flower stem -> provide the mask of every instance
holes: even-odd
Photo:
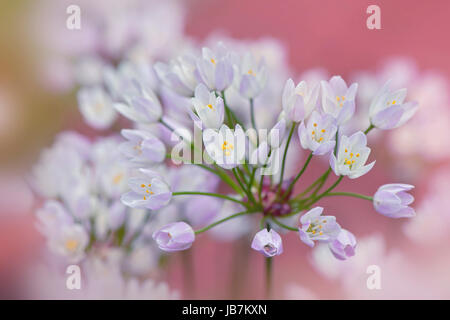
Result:
[[[217,225],[234,218],[247,214],[251,213],[251,211],[244,211],[237,213],[217,221],[203,228],[196,231],[195,232],[196,235],[204,232],[216,226]]]
[[[373,197],[360,194],[348,192],[336,192],[332,193],[329,193],[325,196],[347,196],[354,197],[371,201],[373,201]]]
[[[298,231],[298,229],[296,228],[291,227],[286,225],[282,223],[278,220],[275,218],[273,217],[271,218],[273,222],[274,222],[279,226],[285,229],[292,231]]]
[[[253,98],[251,98],[249,99],[250,103],[250,113],[252,126],[255,131],[256,131],[257,145],[258,147],[259,143],[259,137],[258,130],[256,124],[254,112],[254,102]]]
[[[308,207],[320,200],[320,199],[324,197],[328,194],[341,182],[344,177],[345,176],[340,176],[333,185],[329,187],[326,191],[312,199],[312,201],[306,204],[305,207]]]
[[[285,164],[287,155],[287,153],[292,136],[296,126],[296,123],[294,122],[290,131],[287,141],[283,156],[281,171],[279,183],[277,192],[277,196],[278,196],[281,190],[281,186],[283,181],[285,168]]]
[[[173,191],[172,196],[185,195],[197,195],[208,196],[213,197],[220,198],[238,203],[246,207],[248,207],[248,203],[246,203],[242,201],[236,199],[225,195],[213,193],[203,192],[199,192],[184,191],[180,192],[174,192]]]
[[[367,129],[366,129],[364,133],[367,135],[371,130],[375,128],[375,126],[371,124],[370,125]]]
[[[286,192],[285,195],[286,196],[291,192],[295,184],[299,179],[302,175],[306,169],[312,158],[313,154],[312,152],[311,152],[308,157],[303,167],[296,177],[294,179],[289,186],[289,187]]]

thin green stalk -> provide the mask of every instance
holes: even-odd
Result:
[[[335,192],[333,193],[329,193],[325,196],[346,196],[358,198],[366,200],[373,201],[373,197],[360,194],[348,192]]]
[[[370,125],[367,129],[366,129],[364,133],[367,135],[371,130],[375,128],[375,126],[371,124]]]
[[[248,206],[248,203],[246,203],[242,201],[236,199],[225,195],[215,193],[201,192],[181,191],[183,192],[174,192],[173,191],[172,196],[185,195],[198,195],[207,196],[225,199],[233,202],[238,203],[246,207]]]
[[[238,171],[237,168],[233,168],[232,171],[237,181],[241,188],[247,196],[249,200],[256,204],[256,202],[252,194],[250,190],[249,192],[245,186],[245,180],[243,181],[242,182]]]
[[[283,156],[281,171],[279,183],[277,192],[277,196],[278,196],[281,190],[281,186],[283,181],[284,175],[286,158],[288,149],[290,144],[290,142],[296,126],[296,123],[294,122],[290,131],[287,141]]]
[[[307,207],[308,207],[320,200],[320,199],[324,197],[329,193],[341,182],[344,177],[345,176],[340,176],[332,186],[331,186],[324,192],[318,196],[312,199],[312,201],[306,205],[304,206]]]
[[[313,153],[311,152],[306,160],[304,165],[301,170],[294,179],[289,186],[285,194],[285,197],[291,192],[295,184],[299,179],[305,171],[313,156]]]
[[[258,130],[256,124],[255,116],[254,111],[254,102],[253,98],[251,98],[249,99],[250,105],[250,113],[252,126],[255,131],[256,131],[257,145],[258,147],[259,143],[259,137]]]
[[[292,231],[298,231],[298,229],[296,228],[291,227],[284,224],[278,220],[274,217],[271,217],[272,221],[276,223],[279,226],[285,229]]]
[[[217,221],[203,228],[196,231],[195,232],[196,235],[204,232],[220,224],[229,220],[243,215],[253,213],[249,211],[243,211],[238,213],[237,213]]]

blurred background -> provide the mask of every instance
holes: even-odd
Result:
[[[289,76],[297,80],[322,75],[326,78],[339,73],[348,83],[359,82],[357,108],[370,102],[374,89],[390,78],[398,88],[408,87],[408,99],[419,101],[420,109],[413,119],[400,129],[371,135],[369,139],[377,163],[374,170],[354,183],[343,182],[338,189],[372,195],[381,184],[400,182],[413,184],[417,217],[407,220],[393,220],[377,214],[369,202],[336,198],[322,201],[358,239],[357,255],[345,262],[334,260],[326,248],[318,247],[313,250],[301,244],[295,234],[284,236],[285,253],[274,261],[274,297],[281,299],[349,299],[450,298],[450,209],[448,195],[450,188],[450,103],[449,95],[450,49],[446,33],[450,28],[450,2],[443,0],[429,2],[402,0],[391,1],[275,0],[260,1],[252,0],[179,0],[162,6],[162,1],[150,1],[145,5],[150,23],[139,26],[147,31],[142,37],[149,46],[139,49],[152,53],[152,62],[176,54],[179,46],[196,44],[221,39],[256,43],[265,48],[266,58],[287,68],[287,77],[281,80],[281,87]],[[33,194],[17,177],[27,175],[42,149],[51,145],[56,134],[64,130],[74,130],[91,137],[110,134],[114,129],[98,132],[85,124],[78,109],[76,95],[79,85],[94,78],[99,63],[90,54],[116,61],[123,56],[128,44],[120,41],[128,21],[117,18],[121,5],[99,0],[94,6],[86,1],[1,1],[0,6],[0,145],[1,152],[0,193],[0,298],[44,298],[39,289],[31,289],[29,274],[44,255],[45,241],[35,228]],[[160,278],[185,298],[264,298],[264,260],[249,249],[250,235],[229,243],[204,235],[192,248],[193,273],[189,290],[183,278],[185,273],[182,254],[174,254],[170,265]],[[65,28],[68,4],[78,4],[82,11],[82,30],[72,31]],[[368,265],[381,266],[382,290],[369,290],[366,285]],[[367,6],[377,4],[381,10],[381,31],[366,28]],[[305,175],[305,182],[311,182],[326,169],[326,164],[317,163]],[[101,30],[92,22],[105,15]],[[296,166],[301,167],[304,160],[300,155]]]

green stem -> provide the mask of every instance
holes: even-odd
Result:
[[[302,169],[301,170],[294,179],[289,186],[289,187],[286,192],[285,195],[286,196],[291,192],[295,184],[299,179],[302,175],[306,169],[311,160],[313,156],[313,153],[311,152],[308,157]]]
[[[375,128],[375,126],[371,124],[370,125],[367,129],[366,129],[364,133],[367,135],[371,130]]]
[[[234,218],[247,214],[252,213],[249,211],[244,211],[232,215],[217,221],[203,228],[196,231],[195,232],[196,235],[204,232],[222,223]]]
[[[197,195],[208,196],[213,197],[220,198],[238,203],[246,207],[248,207],[248,203],[246,203],[242,201],[236,199],[225,195],[213,193],[203,192],[196,192],[185,191],[181,192],[174,192],[173,191],[172,196],[185,195]]]
[[[296,126],[296,123],[294,122],[290,131],[287,141],[283,156],[281,171],[279,183],[277,192],[277,196],[278,196],[281,190],[281,186],[283,181],[285,168],[285,164],[287,155],[288,147],[289,149],[290,141],[291,139]]]
[[[254,102],[253,98],[250,98],[250,113],[252,126],[255,131],[256,131],[257,145],[258,147],[259,143],[259,137],[258,130],[256,124],[254,110]]]
[[[329,193],[341,182],[344,177],[345,176],[340,176],[332,186],[331,186],[324,192],[318,196],[312,199],[312,201],[306,205],[304,206],[307,207],[308,207],[320,200],[320,199],[324,197]]]
[[[298,231],[298,229],[296,228],[291,227],[284,224],[278,220],[274,217],[271,217],[272,221],[279,226],[285,229],[292,231]]]
[[[373,201],[373,197],[360,194],[348,192],[336,192],[332,193],[329,193],[325,196],[348,196],[362,199],[366,200]]]

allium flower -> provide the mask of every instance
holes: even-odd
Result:
[[[316,111],[314,111],[308,121],[306,127],[304,122],[301,123],[298,130],[299,137],[301,144],[304,149],[312,150],[314,155],[323,155],[328,153],[334,149],[336,143],[335,139],[337,128],[335,119],[329,115],[321,115]]]
[[[412,102],[404,103],[405,97],[406,99],[407,89],[405,88],[394,91],[390,91],[389,88],[390,82],[387,82],[380,91],[374,98],[371,103],[369,112],[371,124],[380,129],[386,130],[396,128],[404,124],[414,115],[418,108],[418,102]]]
[[[121,133],[128,141],[119,145],[120,152],[126,156],[131,163],[139,165],[140,164],[152,164],[164,161],[166,154],[166,149],[164,144],[156,137],[148,131],[140,130],[123,129]]]
[[[355,111],[355,97],[358,86],[358,84],[354,83],[348,88],[345,81],[339,76],[333,76],[328,82],[324,81],[321,81],[322,91],[322,107],[324,112],[333,116],[337,121],[338,125],[342,125],[352,117]]]
[[[341,228],[337,222],[335,216],[322,216],[323,208],[321,207],[315,207],[303,215],[300,219],[301,226],[299,228],[299,234],[301,241],[311,247],[314,247],[314,241],[328,242],[334,240],[339,235]]]
[[[190,248],[195,239],[195,234],[193,230],[187,223],[183,222],[175,222],[165,226],[159,230],[154,232],[152,236],[161,250],[169,252],[179,251],[184,250]]]
[[[117,114],[114,108],[110,97],[102,88],[98,87],[94,87],[92,88],[84,88],[79,91],[77,96],[78,98],[79,109],[85,120],[89,125],[96,129],[105,129],[111,126],[117,118]]]
[[[64,225],[60,227],[58,234],[53,237],[50,237],[49,242],[50,247],[54,252],[63,256],[67,257],[70,262],[78,263],[84,256],[85,252],[84,251],[89,241],[89,236],[85,229],[81,225],[77,224],[72,224],[70,225]]]
[[[241,127],[238,124],[233,131],[225,125],[222,125],[219,131],[216,131],[211,129],[203,131],[203,139],[207,153],[218,165],[226,169],[231,169],[237,166],[245,160],[246,140],[245,134]]]
[[[373,168],[375,161],[367,165],[365,165],[371,150],[367,146],[367,140],[366,136],[363,132],[359,131],[348,137],[344,135],[341,136],[337,153],[337,158],[332,152],[330,159],[330,165],[335,174],[338,175],[348,176],[351,180],[357,178],[365,174]]]
[[[255,98],[262,91],[266,84],[267,78],[267,69],[264,60],[256,61],[252,55],[248,53],[243,57],[239,67],[235,66],[235,73],[237,76],[237,87],[241,95],[246,98]]]
[[[357,244],[356,239],[352,233],[342,228],[340,232],[337,237],[337,238],[328,244],[331,251],[336,258],[340,260],[345,260],[355,255],[355,249]]]
[[[145,169],[139,169],[142,174],[140,177],[129,178],[129,186],[132,190],[127,193],[122,195],[121,200],[125,205],[134,208],[146,208],[152,210],[156,210],[161,208],[169,202],[172,194],[169,187],[162,179],[160,175],[153,171]]]
[[[42,208],[38,209],[36,213],[38,220],[37,226],[39,231],[47,236],[50,236],[54,234],[64,225],[69,225],[73,224],[73,219],[64,206],[58,201],[53,200],[49,200],[44,203]]]
[[[414,186],[407,184],[387,184],[380,187],[373,197],[373,203],[376,211],[388,217],[393,218],[398,218],[411,217],[415,216],[415,210],[408,206],[414,201],[414,197],[406,192],[412,190]]]
[[[192,102],[195,112],[191,111],[190,114],[195,123],[201,123],[203,128],[209,128],[218,129],[222,126],[224,119],[224,105],[222,97],[216,97],[215,93],[208,90],[204,84],[199,84],[195,90],[195,95],[193,99],[192,97]]]
[[[223,91],[229,87],[233,80],[233,67],[230,53],[223,43],[219,42],[214,51],[206,47],[202,49],[202,57],[197,60],[197,69],[195,73],[198,80],[206,85],[211,90]]]
[[[268,135],[268,141],[269,145],[273,148],[278,148],[281,144],[285,135],[286,131],[286,120],[283,118],[281,118],[270,131]]]
[[[282,97],[282,106],[284,111],[289,120],[296,122],[299,122],[305,119],[309,116],[316,106],[319,93],[319,85],[317,84],[312,88],[308,88],[307,82],[301,81],[296,87],[292,79],[288,79],[286,83],[284,89]]]
[[[278,255],[280,255],[283,251],[282,239],[278,233],[272,229],[269,231],[264,228],[255,235],[251,245],[251,248],[262,253],[266,257],[272,257]]]
[[[152,123],[156,122],[161,119],[162,113],[162,108],[158,99],[151,89],[145,88],[136,82],[135,85],[135,92],[130,93],[124,96],[125,103],[118,102],[114,104],[115,109],[124,116],[133,121],[140,123]]]
[[[268,162],[268,158],[270,149],[266,141],[264,141],[260,143],[260,145],[251,153],[250,158],[250,164],[258,166],[262,166],[266,164]]]
[[[194,56],[189,55],[185,55],[171,61],[169,65],[159,62],[155,64],[154,68],[156,73],[163,83],[168,87],[177,93],[184,96],[192,97],[193,94],[198,82],[195,76],[196,64],[196,60]]]

